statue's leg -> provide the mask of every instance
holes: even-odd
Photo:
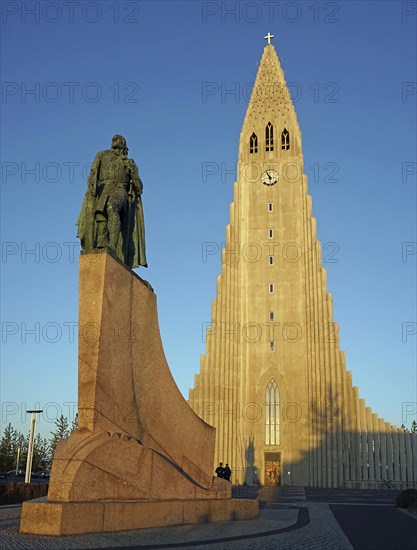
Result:
[[[109,241],[107,225],[107,220],[105,216],[101,213],[96,214],[97,237],[96,248],[104,248],[108,246]]]
[[[119,212],[119,202],[116,197],[110,197],[107,206],[107,211],[108,221],[107,221],[109,240],[109,248],[116,252],[117,245],[121,229],[121,222]]]

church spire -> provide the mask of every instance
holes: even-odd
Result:
[[[206,335],[206,355],[201,358],[200,373],[190,394],[190,404],[203,419],[216,427],[216,464],[221,461],[231,463],[235,482],[308,485],[318,487],[376,487],[387,477],[399,485],[417,476],[417,434],[407,434],[379,418],[359,397],[358,388],[352,386],[352,374],[346,370],[345,355],[340,349],[338,324],[333,321],[333,300],[327,289],[326,272],[322,265],[321,250],[303,166],[300,130],[280,63],[269,33],[240,137],[238,173],[222,257],[221,274],[217,280],[217,295],[212,304],[212,324]]]
[[[278,160],[282,159],[282,155],[291,156],[297,156],[301,154],[301,135],[295,111],[282,67],[274,47],[271,43],[272,34],[269,32],[264,38],[269,42],[265,45],[241,133],[239,151],[239,161],[248,162]],[[257,141],[257,147],[252,146]]]

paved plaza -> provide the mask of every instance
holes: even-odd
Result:
[[[404,550],[417,548],[417,518],[396,508],[395,501],[398,491],[365,491],[292,488],[263,488],[259,493],[261,510],[259,519],[239,522],[227,522],[169,527],[112,533],[59,537],[20,535],[19,528],[21,505],[0,507],[0,547],[10,549],[73,549],[118,548],[159,549],[200,547],[204,549],[315,549]],[[235,497],[252,497],[255,493],[235,488]]]

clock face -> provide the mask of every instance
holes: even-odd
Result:
[[[261,180],[264,185],[271,186],[276,184],[278,180],[278,174],[275,170],[269,169],[264,172],[262,176]]]

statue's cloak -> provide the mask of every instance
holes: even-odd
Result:
[[[128,194],[128,199],[124,207],[120,213],[121,223],[121,232],[118,241],[116,251],[117,257],[122,261],[130,268],[135,268],[140,266],[147,267],[146,253],[145,248],[145,237],[144,218],[141,197],[133,192]],[[103,215],[106,210],[106,206],[109,196],[106,192],[104,184],[99,184],[97,190],[97,195],[93,196],[88,188],[85,195],[81,211],[76,223],[78,230],[77,236],[81,241],[82,250],[89,251],[95,249],[97,241],[97,215]]]

